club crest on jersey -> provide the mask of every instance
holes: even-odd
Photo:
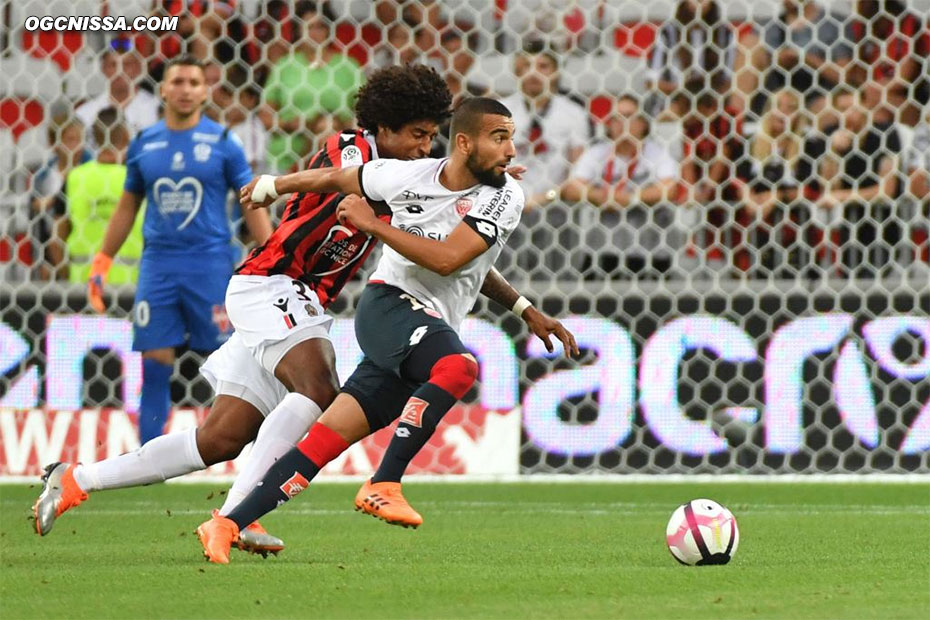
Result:
[[[422,416],[429,403],[426,401],[412,396],[408,401],[403,410],[399,421],[415,427],[422,427]]]
[[[280,489],[288,498],[292,498],[308,487],[310,482],[299,472],[295,472],[292,476],[279,487]]]
[[[197,143],[194,147],[193,151],[195,160],[199,162],[205,162],[209,160],[212,150],[209,144],[201,143]]]
[[[467,198],[461,198],[456,201],[455,206],[456,212],[460,218],[464,218],[466,214],[470,211],[472,207],[472,203],[471,199]]]
[[[226,311],[225,305],[221,304],[212,305],[212,321],[221,333],[226,333],[231,331],[231,324]]]

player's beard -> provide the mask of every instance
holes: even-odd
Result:
[[[493,167],[489,169],[485,169],[480,166],[478,162],[477,149],[467,156],[466,166],[476,179],[482,184],[497,188],[503,187],[506,183],[506,178],[505,173],[498,174],[494,173]]]

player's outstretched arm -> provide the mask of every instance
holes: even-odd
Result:
[[[302,171],[281,176],[263,175],[254,179],[240,189],[240,204],[247,209],[265,208],[281,195],[294,193],[309,192],[326,193],[337,192],[345,194],[362,195],[359,180],[359,166],[343,168],[322,168]]]
[[[414,263],[444,276],[452,274],[488,249],[488,243],[464,222],[458,225],[446,239],[439,241],[415,235],[402,231],[379,219],[365,199],[354,196],[348,196],[340,202],[337,208],[337,216],[342,223],[349,222],[359,230],[374,236]]]
[[[102,297],[103,289],[113,258],[119,251],[132,229],[142,201],[142,196],[124,190],[108,225],[101,248],[95,256],[91,266],[88,288],[88,301],[97,312],[103,313],[105,309]]]
[[[562,344],[565,354],[577,357],[580,353],[574,336],[559,321],[536,309],[528,299],[520,294],[493,266],[486,277],[482,286],[481,293],[490,299],[513,311],[526,323],[531,332],[543,341],[548,351],[552,352],[554,348],[549,336],[555,335]]]

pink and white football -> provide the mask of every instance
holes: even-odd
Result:
[[[705,499],[695,499],[678,507],[671,516],[666,531],[666,538],[668,547],[674,558],[682,564],[693,566],[727,564],[736,553],[739,543],[739,531],[736,520],[728,509],[711,500]]]

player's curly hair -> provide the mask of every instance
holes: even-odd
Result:
[[[380,125],[397,132],[403,125],[414,121],[429,120],[442,124],[451,114],[452,95],[444,80],[434,69],[423,65],[408,65],[403,67],[393,66],[376,71],[358,91],[355,109],[359,127],[376,134]]]

